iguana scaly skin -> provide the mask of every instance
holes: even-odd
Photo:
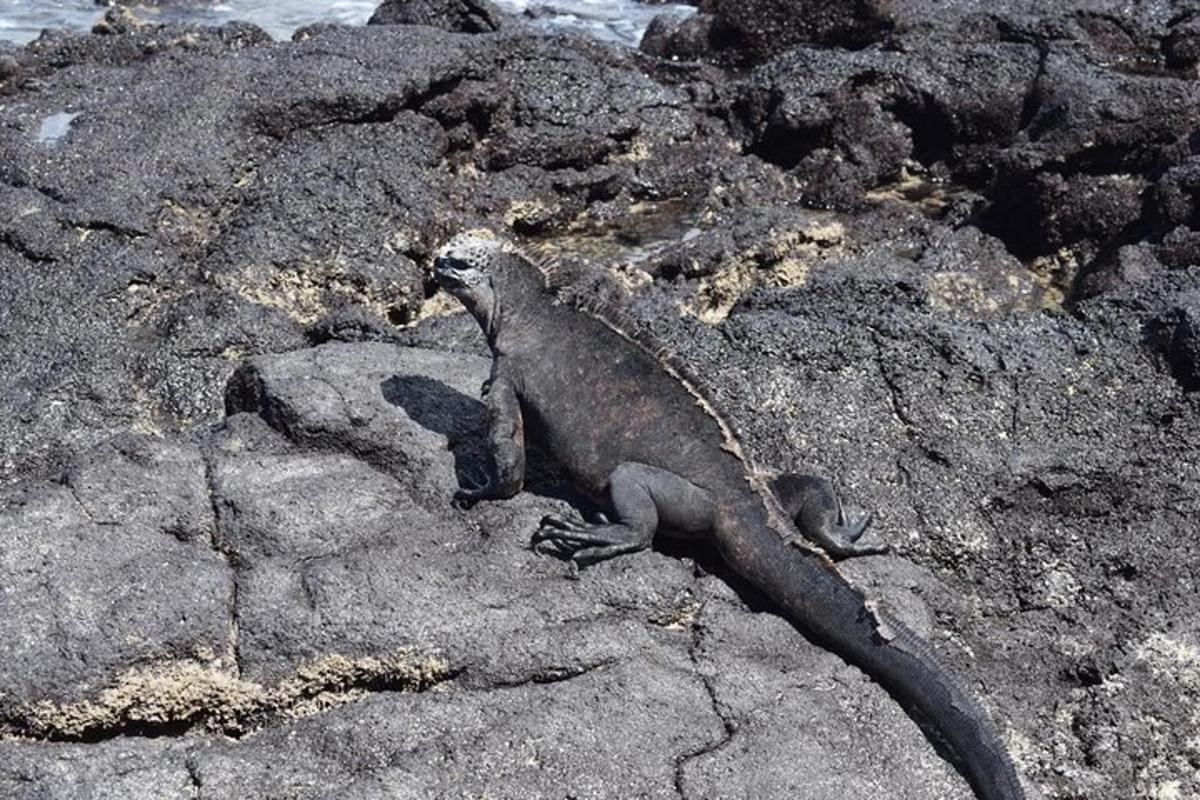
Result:
[[[437,281],[464,304],[483,328],[494,357],[491,376],[484,390],[494,464],[486,484],[458,492],[459,502],[511,497],[523,487],[526,438],[546,448],[584,491],[607,501],[610,516],[603,524],[587,524],[546,517],[533,540],[553,547],[581,565],[648,547],[656,531],[682,536],[711,536],[726,565],[769,597],[787,617],[817,641],[872,676],[942,745],[982,800],[1017,800],[1024,795],[996,727],[958,679],[936,661],[931,647],[885,609],[868,600],[840,574],[827,552],[843,556],[878,550],[853,543],[867,522],[848,523],[827,481],[790,475],[773,482],[752,464],[729,423],[681,367],[641,341],[624,326],[551,288],[547,274],[509,245],[488,236],[467,233],[457,236],[440,250],[433,265]]]

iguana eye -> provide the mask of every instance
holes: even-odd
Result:
[[[448,289],[459,288],[472,288],[477,286],[485,279],[483,272],[462,259],[448,255],[443,255],[435,258],[433,266],[433,273],[438,282]]]

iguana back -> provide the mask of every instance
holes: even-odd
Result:
[[[548,285],[542,272],[516,251],[492,239],[466,235],[446,244],[434,264],[437,280],[463,302],[484,329],[495,358],[487,392],[494,470],[486,485],[458,493],[465,500],[512,496],[522,487],[525,438],[537,438],[584,489],[606,496],[611,520],[593,524],[547,517],[533,539],[582,564],[646,548],[659,530],[711,536],[727,566],[777,604],[781,611],[815,640],[871,675],[945,748],[982,800],[1021,800],[1024,795],[998,731],[962,683],[937,660],[931,647],[886,609],[868,600],[842,576],[829,556],[806,543],[763,474],[752,466],[730,426],[685,371],[609,316],[598,313]],[[842,513],[839,505],[795,518],[811,521],[804,534],[837,532]],[[834,503],[826,494],[815,493],[827,507]]]

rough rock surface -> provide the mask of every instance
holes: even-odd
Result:
[[[23,48],[0,47],[0,395],[0,569],[0,797],[719,797],[970,797],[963,782],[886,693],[773,614],[702,546],[669,545],[572,574],[526,545],[542,514],[576,512],[551,463],[539,459],[527,493],[457,511],[449,497],[482,470],[486,349],[473,323],[428,284],[422,264],[447,234],[482,224],[569,259],[593,291],[623,305],[700,373],[764,465],[828,474],[898,550],[846,568],[927,636],[996,716],[1033,798],[1191,797],[1200,792],[1200,543],[1200,148],[1194,3],[1073,2],[806,4],[819,11],[775,32],[768,2],[722,0],[696,21],[661,29],[640,54],[571,37],[544,38],[478,3],[387,3],[392,25],[310,27],[283,43],[244,23],[209,29],[155,25],[114,10],[90,37],[51,33]]]
[[[800,0],[699,0],[699,10],[713,15],[729,36],[724,46],[737,52],[739,58],[754,63],[759,63],[791,48],[804,44],[833,45],[850,48],[857,48],[880,39],[893,23],[893,0]]]
[[[411,24],[427,25],[450,31],[469,33],[486,33],[498,31],[503,27],[513,25],[515,21],[487,0],[396,0],[385,0],[371,17],[367,24]]]

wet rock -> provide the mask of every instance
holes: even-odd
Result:
[[[684,17],[674,14],[664,13],[654,17],[648,26],[639,45],[640,51],[662,58],[689,60],[698,60],[705,57],[716,59],[716,52],[728,48],[732,41],[732,36],[722,25],[718,17],[711,14],[697,13]]]
[[[147,26],[146,21],[127,8],[131,4],[117,5],[104,14],[104,16],[93,25],[92,32],[99,35],[117,35],[134,33]],[[97,3],[97,5],[112,5],[108,3]]]
[[[385,0],[376,10],[367,24],[400,25],[425,25],[449,31],[468,33],[488,33],[514,27],[516,21],[488,0]]]
[[[0,95],[14,88],[20,82],[22,67],[18,57],[18,50],[8,42],[0,44]]]
[[[797,45],[810,44],[856,48],[880,39],[892,22],[891,0],[858,0],[852,3],[812,0],[800,3],[771,0],[704,0],[700,5],[700,11],[716,15],[721,26],[729,31],[742,57],[751,62],[762,62]]]
[[[93,0],[94,5],[98,6],[113,7],[134,6],[157,7],[182,6],[198,6],[215,4],[215,0]]]

